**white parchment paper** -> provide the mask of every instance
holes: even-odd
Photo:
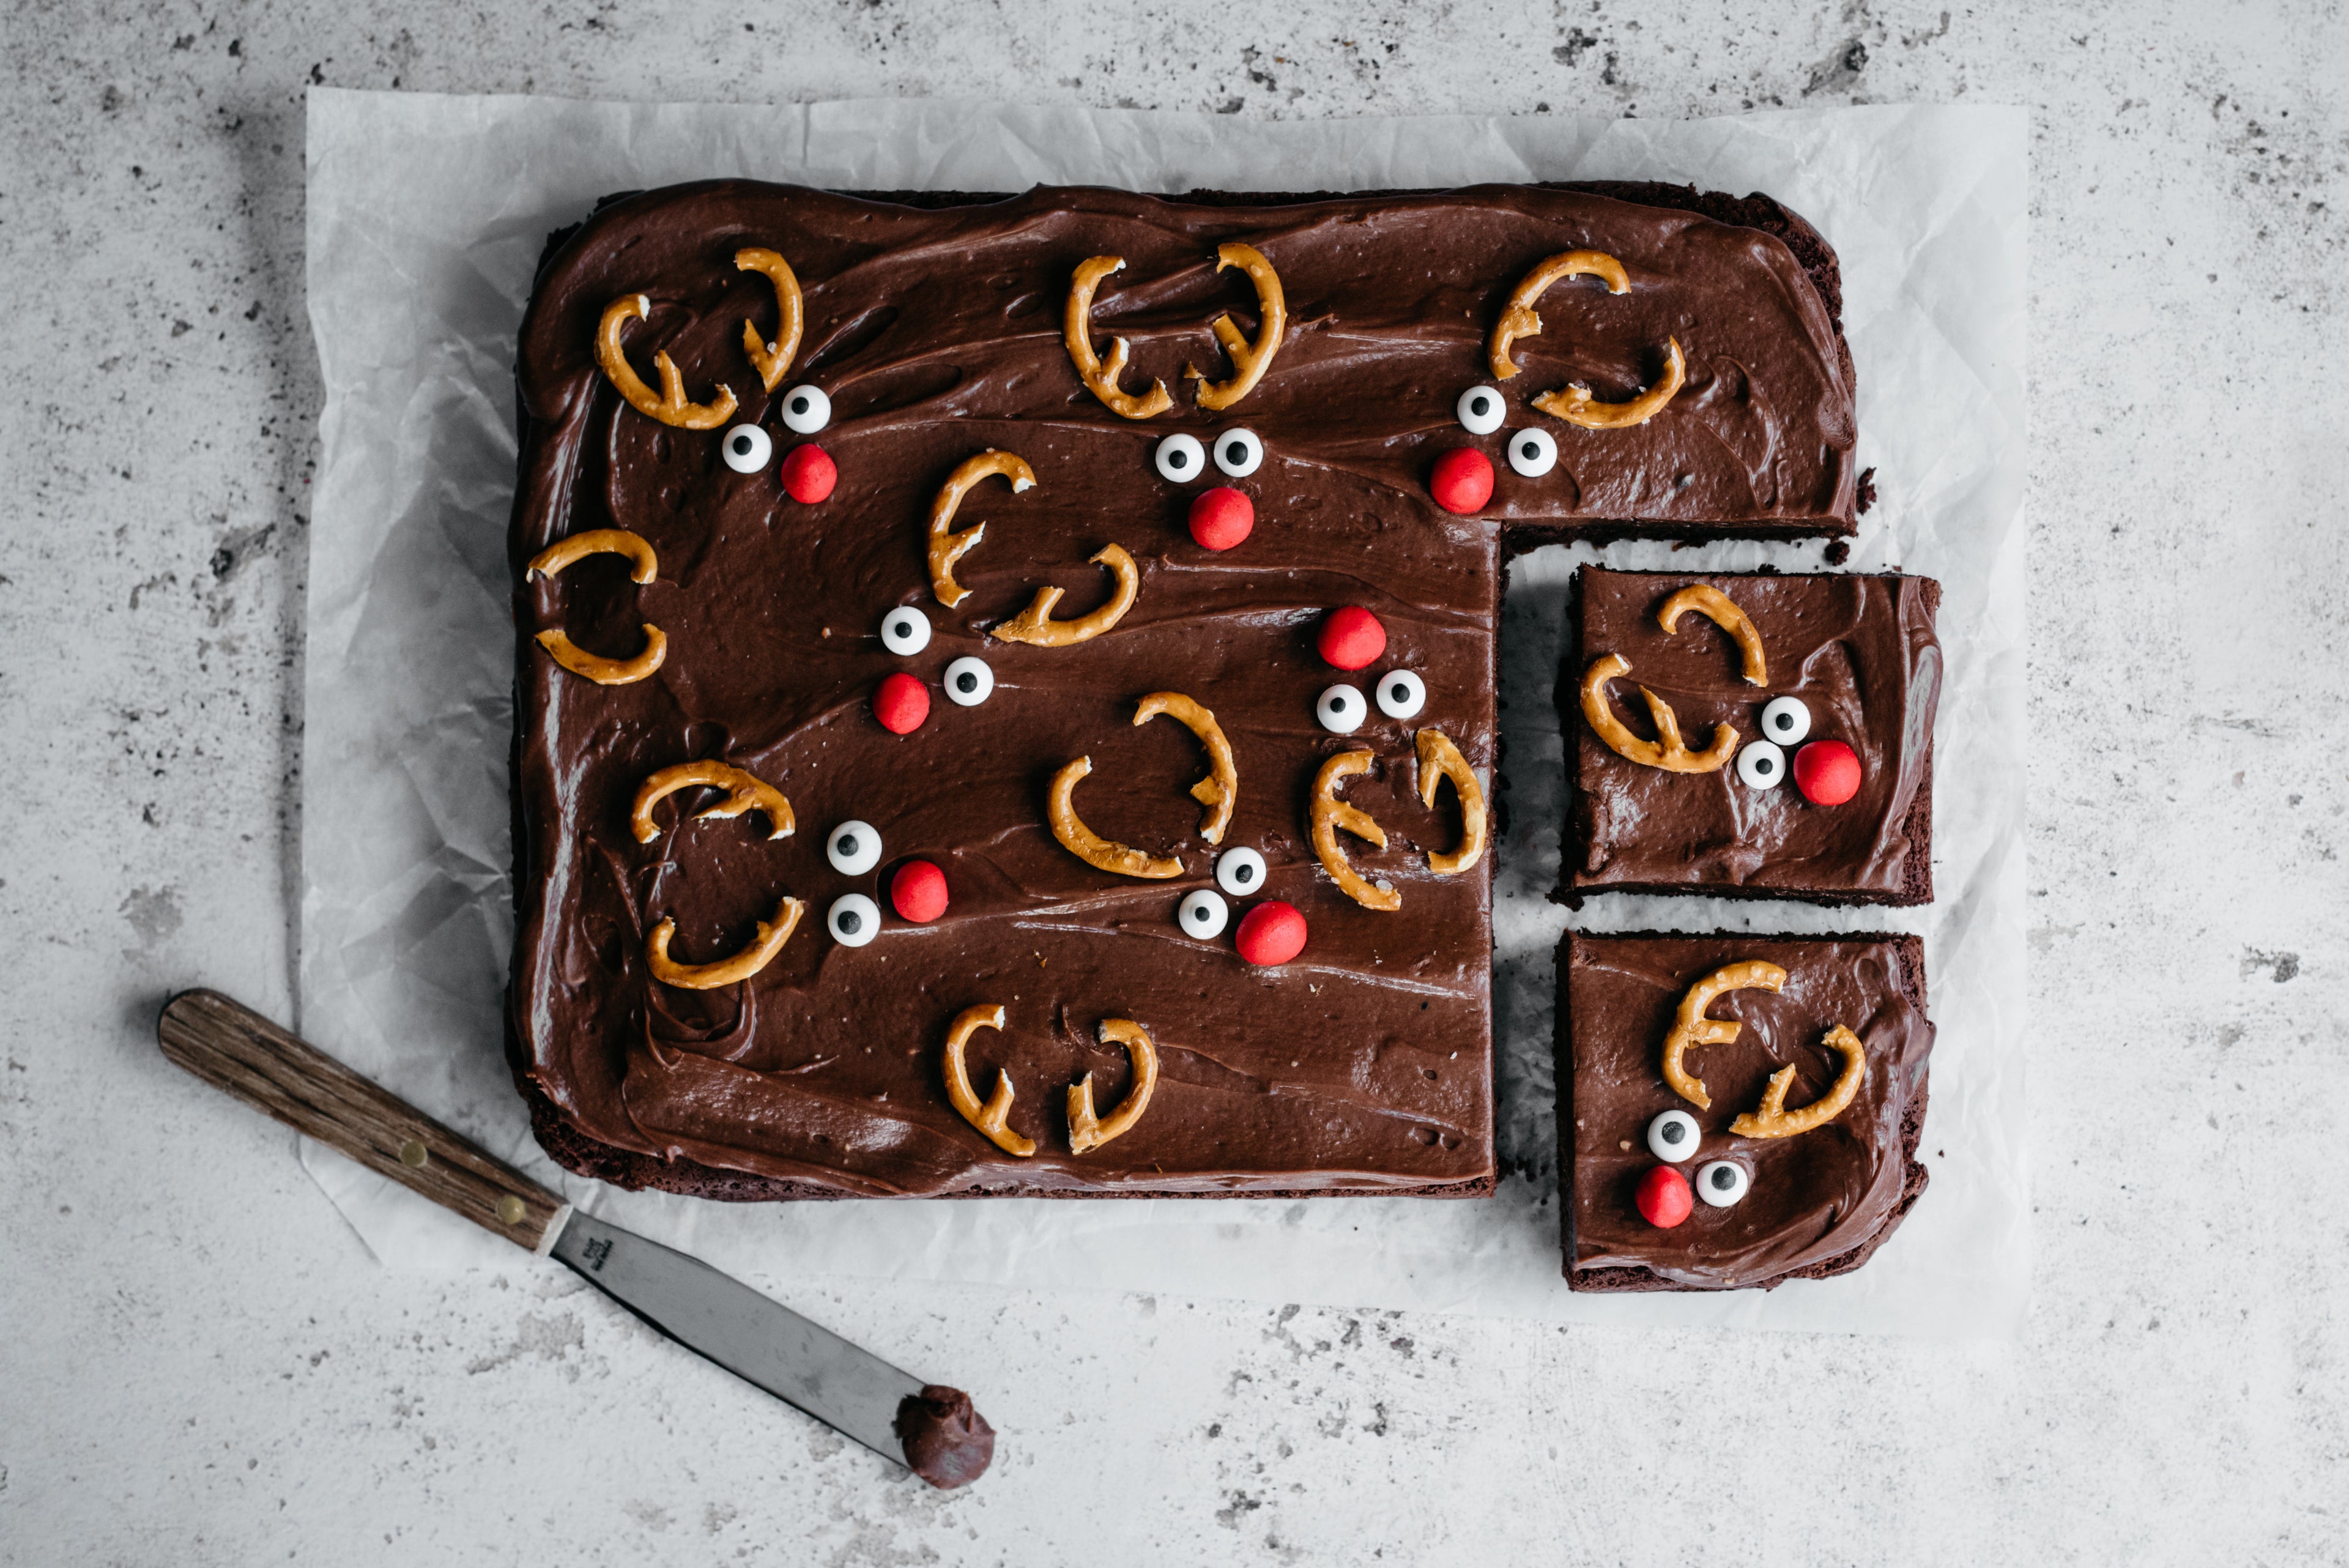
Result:
[[[1961,1336],[2013,1334],[2028,1287],[2023,1096],[2023,848],[2024,118],[2019,109],[1871,107],[1692,121],[1458,117],[1297,122],[938,101],[862,101],[783,107],[656,106],[312,90],[308,123],[308,296],[326,393],[311,540],[300,1029],[307,1037],[601,1216],[736,1269],[1092,1288],[1662,1325],[1717,1324]],[[1576,916],[1552,903],[1564,810],[1564,750],[1551,701],[1568,580],[1578,560],[1697,569],[1819,566],[1822,545],[1548,547],[1515,563],[1503,631],[1507,826],[1495,869],[1495,1013],[1503,1187],[1491,1200],[936,1201],[736,1206],[616,1190],[570,1177],[539,1154],[502,1056],[501,999],[512,935],[507,782],[512,648],[503,542],[514,474],[512,344],[544,238],[613,192],[724,175],[848,189],[1019,190],[1039,182],[1092,182],[1152,192],[1444,187],[1496,180],[1651,179],[1774,194],[1811,220],[1838,250],[1859,387],[1860,455],[1880,489],[1848,565],[1937,576],[1947,666],[1937,736],[1934,907],[1918,911],[1835,911],[1689,898],[1594,898]],[[1759,1293],[1578,1297],[1561,1279],[1551,1062],[1555,942],[1568,920],[1618,929],[1910,929],[1925,935],[1936,1042],[1924,1148],[1932,1185],[1895,1237],[1857,1274]],[[512,1261],[507,1246],[321,1148],[305,1147],[305,1164],[379,1258],[398,1268]]]

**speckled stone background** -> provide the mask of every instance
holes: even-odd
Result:
[[[16,394],[1,400],[0,774],[19,824],[0,853],[0,950],[8,960],[0,1096],[0,1563],[1295,1563],[2339,1562],[2349,1557],[2349,1224],[2335,1146],[2349,1117],[2349,642],[2340,609],[2349,435],[2341,277],[2349,213],[2349,23],[2328,5],[1840,5],[1754,20],[1737,4],[1288,5],[1278,22],[1242,7],[899,3],[813,5],[208,6],[17,5],[0,18],[0,234]],[[1562,1330],[1480,1320],[761,1279],[758,1284],[917,1366],[967,1368],[1007,1436],[996,1474],[943,1498],[667,1345],[552,1264],[436,1278],[378,1270],[294,1160],[292,1136],[194,1085],[152,1049],[159,999],[201,981],[285,1012],[291,977],[306,483],[319,395],[301,295],[302,92],[311,84],[751,102],[868,94],[965,93],[1263,116],[1548,109],[1672,117],[1784,103],[2021,101],[2034,113],[2032,567],[2031,931],[2036,1305],[2019,1344]]]

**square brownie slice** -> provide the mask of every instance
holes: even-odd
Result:
[[[1772,938],[1738,933],[1595,935],[1569,930],[1560,945],[1557,1050],[1567,1279],[1574,1291],[1767,1289],[1788,1278],[1826,1278],[1859,1268],[1907,1215],[1929,1179],[1918,1158],[1934,1028],[1927,1018],[1922,947],[1918,937],[1883,934]],[[1643,1182],[1678,1190],[1642,1194]]]
[[[1806,899],[1831,905],[1930,903],[1932,733],[1942,662],[1934,626],[1940,587],[1930,578],[1892,575],[1654,573],[1583,566],[1575,579],[1575,632],[1557,694],[1561,721],[1574,739],[1564,892],[1623,891]],[[1681,742],[1675,753],[1658,727],[1657,701],[1666,705]]]

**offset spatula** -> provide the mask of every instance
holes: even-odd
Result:
[[[527,1251],[557,1259],[665,1334],[935,1485],[955,1486],[977,1477],[992,1453],[992,1432],[956,1390],[925,1383],[698,1261],[574,1210],[559,1197],[253,1011],[213,991],[183,992],[165,1005],[157,1028],[162,1053],[191,1074]]]

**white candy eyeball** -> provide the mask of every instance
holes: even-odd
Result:
[[[1206,468],[1206,452],[1198,439],[1187,433],[1177,432],[1164,439],[1156,447],[1154,457],[1157,469],[1162,477],[1173,483],[1188,483],[1202,477]]]
[[[1546,431],[1536,428],[1528,428],[1514,431],[1507,440],[1507,457],[1511,467],[1520,476],[1537,478],[1549,472],[1556,465],[1557,451],[1554,438]]]
[[[744,423],[730,428],[721,440],[721,454],[728,466],[737,472],[750,473],[761,472],[771,458],[772,447],[771,438],[760,425]]]
[[[787,427],[796,434],[812,434],[824,429],[829,423],[832,409],[828,394],[812,384],[803,384],[789,389],[782,397],[781,417]]]
[[[862,893],[851,893],[839,898],[831,905],[827,917],[827,926],[833,939],[844,946],[861,947],[872,941],[879,933],[882,924],[880,910],[873,899]]]
[[[1218,885],[1225,892],[1236,897],[1253,896],[1263,891],[1267,879],[1266,861],[1259,852],[1250,847],[1237,846],[1222,852],[1215,864],[1215,874]]]
[[[860,875],[872,869],[879,863],[883,851],[881,836],[874,827],[861,821],[852,820],[841,824],[833,830],[826,842],[827,857],[835,870],[846,875]]]
[[[1752,789],[1764,790],[1774,788],[1785,781],[1787,771],[1784,750],[1770,741],[1757,739],[1747,742],[1740,747],[1736,756],[1736,770],[1741,782]]]
[[[885,616],[880,633],[883,642],[889,651],[903,656],[908,656],[921,652],[929,643],[932,633],[930,622],[921,612],[911,607],[899,607]]]
[[[1263,461],[1264,450],[1262,441],[1253,431],[1244,428],[1235,428],[1217,435],[1214,447],[1214,460],[1216,466],[1226,475],[1236,478],[1246,477],[1256,472]]]
[[[1416,673],[1406,670],[1394,670],[1381,677],[1375,690],[1375,698],[1381,711],[1390,718],[1406,720],[1418,716],[1424,706],[1426,698],[1425,683]]]
[[[1178,911],[1178,923],[1185,934],[1196,940],[1211,940],[1223,933],[1228,919],[1228,907],[1222,896],[1211,889],[1201,888],[1189,893],[1181,902]]]
[[[1677,1163],[1687,1159],[1696,1152],[1701,1139],[1701,1130],[1693,1116],[1685,1110],[1675,1108],[1661,1113],[1651,1120],[1647,1128],[1646,1140],[1651,1153],[1656,1158],[1668,1163]]]
[[[1710,1161],[1699,1169],[1693,1185],[1697,1194],[1706,1204],[1718,1208],[1732,1207],[1745,1196],[1750,1187],[1750,1176],[1742,1165],[1729,1159]]]
[[[990,667],[981,659],[968,655],[957,658],[947,666],[944,675],[944,686],[947,696],[957,705],[968,707],[976,706],[987,701],[994,690],[995,680]]]
[[[1485,386],[1474,386],[1464,392],[1458,400],[1455,410],[1460,424],[1472,434],[1488,434],[1500,428],[1506,416],[1505,400],[1495,389]]]
[[[1316,711],[1318,720],[1324,729],[1335,733],[1349,734],[1357,730],[1367,716],[1367,707],[1360,691],[1352,686],[1340,683],[1329,687],[1319,695]]]
[[[1771,701],[1763,710],[1761,723],[1763,736],[1781,748],[1791,746],[1804,740],[1810,732],[1810,717],[1806,705],[1793,696],[1781,696]]]

